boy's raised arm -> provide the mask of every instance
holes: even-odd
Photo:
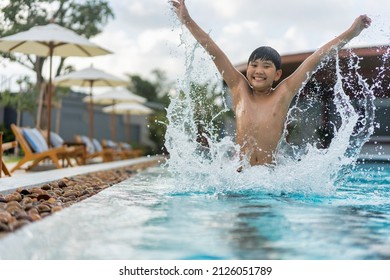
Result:
[[[363,29],[367,28],[371,24],[371,20],[367,15],[362,15],[357,17],[351,26],[345,31],[338,36],[327,43],[321,47],[317,50],[304,61],[293,74],[288,77],[283,84],[287,87],[287,91],[293,96],[298,92],[300,88],[304,85],[319,65],[323,59],[329,55],[338,51],[351,40],[359,35]]]
[[[194,37],[213,58],[213,60],[218,70],[227,84],[230,88],[234,88],[243,77],[240,72],[237,71],[230,61],[226,55],[205,31],[201,29],[199,25],[191,18],[185,4],[185,0],[172,0],[171,3],[174,7],[176,13],[178,17],[182,24],[184,24]]]

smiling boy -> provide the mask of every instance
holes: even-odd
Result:
[[[306,83],[324,58],[335,53],[352,39],[360,34],[362,30],[370,25],[371,19],[365,15],[358,16],[348,29],[321,47],[311,55],[298,67],[296,71],[273,88],[273,83],[279,80],[282,75],[280,56],[276,50],[267,46],[256,49],[250,56],[248,61],[246,77],[236,69],[225,54],[206,32],[202,30],[189,14],[184,0],[172,0],[171,2],[180,21],[184,24],[194,37],[214,59],[215,65],[232,93],[234,110],[236,117],[236,141],[240,146],[240,158],[248,158],[250,165],[260,165],[273,164],[278,145],[283,133],[284,125],[292,99]]]

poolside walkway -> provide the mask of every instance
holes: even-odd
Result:
[[[12,177],[0,177],[0,193],[10,193],[21,187],[25,188],[43,184],[63,178],[95,172],[119,168],[154,161],[162,161],[165,159],[160,156],[148,156],[133,159],[116,161],[104,163],[98,163],[81,166],[71,167],[35,172],[30,172],[18,171],[12,174]]]

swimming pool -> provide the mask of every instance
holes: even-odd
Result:
[[[288,259],[315,260],[328,259],[390,259],[390,165],[366,164],[360,165],[342,179],[334,192],[324,194],[292,192],[287,193],[263,190],[250,191],[241,189],[237,190],[216,191],[212,188],[196,191],[176,185],[177,180],[164,168],[158,167],[150,168],[142,173],[41,221],[28,225],[0,240],[0,259],[130,259],[139,260],[158,259],[203,260],[216,259]]]

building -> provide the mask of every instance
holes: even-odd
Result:
[[[88,104],[83,102],[85,94],[69,91],[69,93],[62,97],[59,109],[52,108],[52,130],[58,132],[65,141],[73,141],[76,134],[89,136],[89,121]],[[129,142],[134,145],[146,147],[154,147],[154,143],[149,139],[148,116],[131,115],[129,130],[126,127],[126,116],[122,115],[116,115],[115,122],[115,141]],[[111,139],[112,126],[113,124],[111,114],[104,113],[101,105],[94,105],[94,138],[99,140],[106,139]],[[7,128],[12,123],[16,123],[16,113],[14,109],[0,107],[0,124],[4,124]],[[21,116],[21,126],[25,126],[34,127],[36,122],[35,117],[29,113],[25,112]]]

